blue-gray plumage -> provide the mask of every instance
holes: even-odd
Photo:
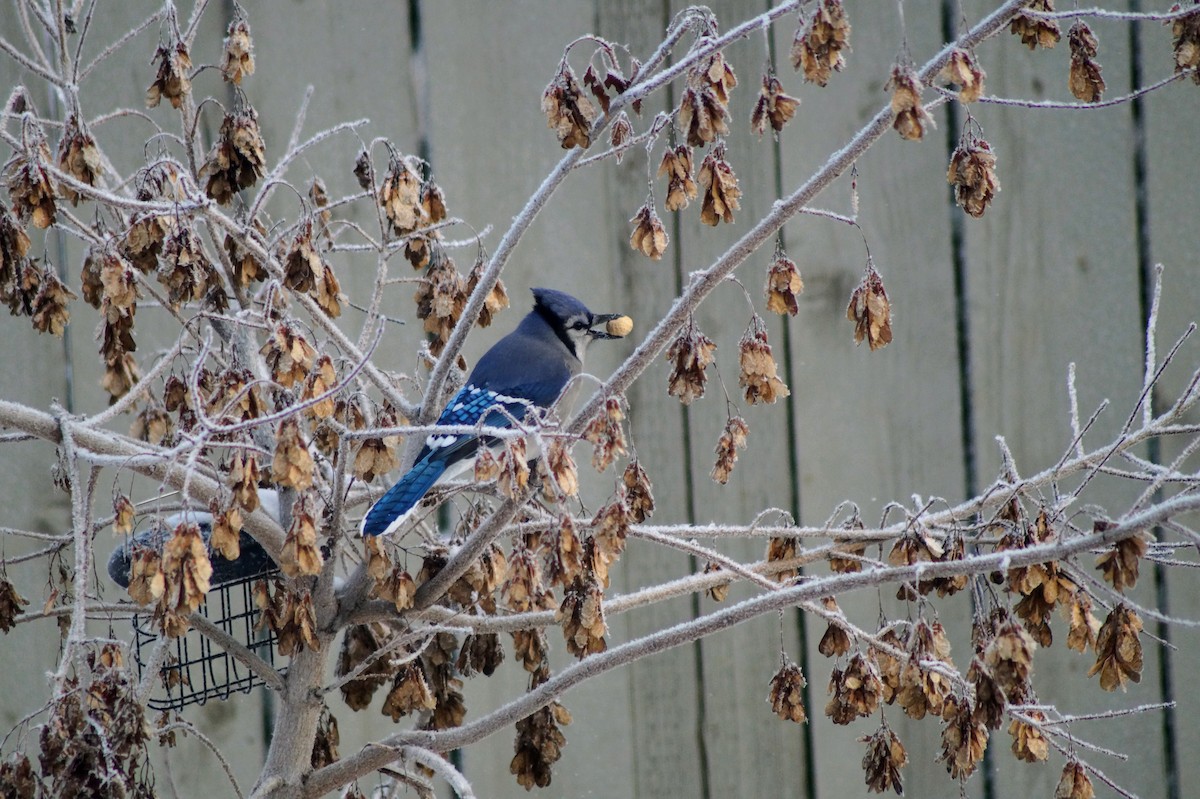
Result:
[[[604,324],[620,316],[616,314],[593,314],[577,298],[553,289],[534,288],[534,308],[517,327],[483,355],[463,386],[438,417],[437,425],[478,425],[505,428],[524,419],[530,409],[544,409],[554,404],[571,378],[580,372],[587,344],[594,339],[609,339],[619,337],[604,329]],[[470,466],[481,442],[476,434],[429,434],[412,468],[368,511],[361,530],[366,537],[393,532],[433,486]]]

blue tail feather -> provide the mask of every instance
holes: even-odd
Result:
[[[376,536],[386,532],[391,525],[402,517],[420,501],[446,470],[447,465],[444,459],[435,457],[426,457],[415,464],[413,468],[388,490],[384,496],[374,504],[364,519],[362,530],[364,536]]]

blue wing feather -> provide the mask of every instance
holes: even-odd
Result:
[[[390,488],[381,499],[374,504],[365,517],[362,530],[365,536],[375,536],[385,532],[395,521],[403,516],[420,501],[446,470],[447,465],[444,460],[434,457],[426,457],[421,460],[399,481]]]
[[[480,445],[480,437],[473,434],[440,434],[434,433],[428,437],[413,468],[398,481],[370,510],[364,519],[362,531],[366,537],[384,533],[399,519],[415,507],[451,466],[475,455]],[[523,420],[531,404],[536,405],[536,400],[525,397],[519,387],[510,394],[501,394],[469,384],[459,391],[438,418],[437,424],[444,426],[477,425],[482,416],[484,427],[510,428],[515,420]],[[547,403],[557,397],[557,390]],[[541,397],[544,392],[532,392]],[[491,442],[484,436],[485,445]]]

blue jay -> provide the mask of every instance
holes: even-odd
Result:
[[[535,287],[533,309],[514,331],[501,339],[481,357],[464,386],[447,405],[437,420],[438,425],[477,425],[505,428],[524,418],[529,409],[544,409],[553,405],[569,381],[580,372],[587,345],[593,340],[624,337],[632,325],[629,319],[618,314],[594,314],[577,299],[560,291]],[[471,467],[481,439],[476,434],[434,434],[429,434],[412,468],[370,508],[361,526],[364,537],[388,534],[399,528],[408,514],[437,482],[453,477]]]

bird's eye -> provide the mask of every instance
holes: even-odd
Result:
[[[570,327],[574,330],[583,330],[588,328],[588,324],[584,321],[580,320],[573,323]]]

